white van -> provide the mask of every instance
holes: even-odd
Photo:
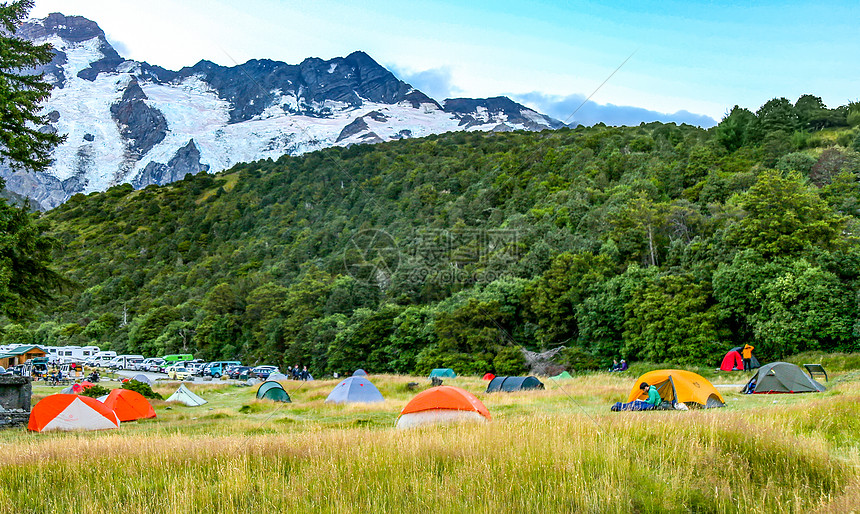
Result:
[[[127,369],[134,369],[134,365],[143,361],[144,357],[141,355],[120,355],[111,359],[108,365],[110,369],[122,370]]]
[[[99,351],[85,362],[85,364],[95,367],[108,367],[108,365],[113,358],[117,356],[117,353],[114,351]]]

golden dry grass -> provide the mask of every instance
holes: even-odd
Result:
[[[636,377],[599,373],[547,385],[546,391],[483,395],[486,382],[470,377],[445,381],[476,393],[493,413],[493,423],[400,431],[393,428],[398,412],[414,394],[405,384],[427,380],[413,377],[370,376],[387,398],[382,404],[338,406],[323,403],[336,380],[285,384],[295,403],[283,404],[254,400],[255,389],[213,384],[189,386],[211,403],[194,408],[154,401],[158,419],[124,424],[119,431],[36,434],[18,430],[0,432],[0,512],[234,512],[302,509],[311,512],[428,512],[654,512],[677,511],[734,512],[751,509],[768,512],[846,512],[860,504],[860,380],[849,377],[822,394],[751,398],[723,388],[728,408],[685,412],[608,413],[610,403],[625,398]],[[177,384],[157,385],[161,394],[171,394]]]

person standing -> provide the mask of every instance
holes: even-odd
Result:
[[[752,369],[751,366],[752,351],[754,350],[754,346],[746,343],[742,350],[742,354],[743,366],[744,371],[748,371]]]

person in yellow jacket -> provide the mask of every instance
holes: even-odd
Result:
[[[745,371],[751,370],[751,365],[752,351],[754,350],[754,346],[746,343],[742,350],[742,358],[743,362],[744,370]]]

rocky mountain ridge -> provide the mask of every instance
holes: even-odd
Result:
[[[309,58],[296,65],[259,58],[230,68],[206,61],[175,71],[121,57],[95,22],[82,17],[54,13],[44,19],[27,21],[17,32],[29,40],[52,43],[56,51],[52,62],[38,70],[56,87],[44,108],[51,122],[41,129],[67,134],[67,141],[54,150],[54,165],[45,173],[14,172],[0,167],[9,190],[29,197],[42,209],[51,209],[77,193],[101,191],[126,181],[138,188],[180,180],[186,173],[217,172],[240,162],[307,152],[331,146],[380,142],[458,130],[542,130],[562,127],[562,123],[503,97],[483,99],[446,99],[442,105],[403,81],[361,51],[328,60]]]

